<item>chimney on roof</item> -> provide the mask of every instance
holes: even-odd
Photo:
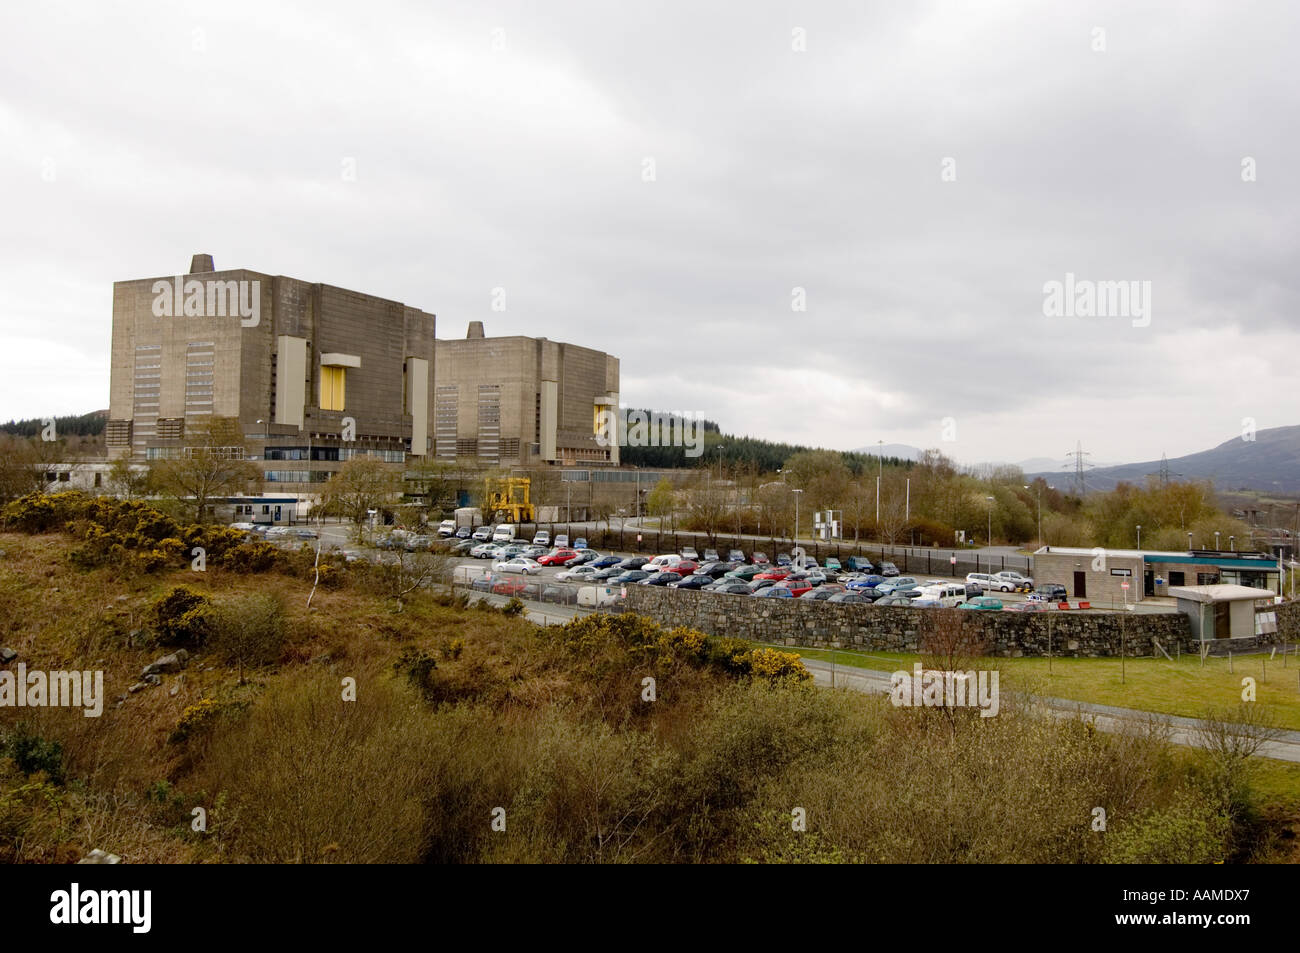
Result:
[[[468,327],[467,339],[485,338],[483,321],[470,321]]]
[[[210,273],[215,271],[215,269],[212,255],[200,253],[192,256],[191,263],[188,274],[195,274]]]

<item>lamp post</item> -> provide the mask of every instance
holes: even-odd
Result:
[[[723,444],[716,447],[718,454],[718,474],[719,480],[721,483],[722,475],[722,451],[726,448]]]
[[[880,498],[881,486],[883,478],[883,440],[878,440],[878,475],[876,489],[876,521],[878,530],[880,518]]]
[[[1190,552],[1193,547],[1193,535],[1192,531],[1187,533],[1188,539],[1188,548]]]
[[[992,545],[991,528],[991,521],[992,505],[995,501],[994,496],[987,496],[986,499],[989,503],[988,512],[988,541],[987,545],[991,547]]]
[[[1231,550],[1235,552],[1235,535],[1230,535],[1230,544]]]
[[[1218,551],[1220,546],[1220,532],[1216,531],[1214,534],[1215,538],[1215,550]]]
[[[1140,537],[1141,531],[1141,524],[1137,524],[1136,528],[1137,534],[1137,548],[1140,552],[1141,548],[1141,541]]]
[[[795,495],[796,516],[795,531],[793,540],[795,545],[798,546],[799,514],[799,495],[802,494],[803,490],[797,488],[792,491]]]

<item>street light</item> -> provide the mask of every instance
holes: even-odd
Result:
[[[991,521],[992,505],[995,500],[994,496],[987,496],[986,499],[989,503],[988,514],[988,546],[992,547],[991,528]]]
[[[1190,552],[1193,547],[1193,533],[1189,531],[1187,534],[1188,538],[1188,548]]]
[[[877,529],[879,529],[880,515],[880,498],[881,486],[883,478],[883,440],[878,440],[878,476],[876,490],[876,517]]]
[[[719,473],[719,480],[721,483],[722,477],[722,451],[726,448],[723,444],[716,447],[718,453]]]
[[[1220,532],[1216,531],[1214,534],[1215,538],[1215,550],[1219,552],[1220,544]]]
[[[797,488],[792,491],[795,495],[796,515],[796,519],[794,539],[794,543],[797,547],[798,541],[799,517],[799,495],[802,494],[803,490]]]
[[[1230,544],[1231,550],[1235,552],[1235,535],[1230,535]]]
[[[1137,548],[1140,552],[1141,548],[1141,542],[1140,538],[1141,528],[1141,524],[1137,524],[1136,528],[1137,532]]]

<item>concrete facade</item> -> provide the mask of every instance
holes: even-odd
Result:
[[[196,254],[187,275],[116,282],[114,286],[110,414],[105,437],[109,455],[143,461],[183,453],[190,436],[209,419],[237,419],[249,455],[262,463],[267,488],[277,493],[311,492],[348,458],[365,452],[398,463],[431,453],[435,355],[435,316],[397,302],[324,284],[239,269],[214,272],[210,256]]]
[[[617,411],[619,394],[619,359],[603,352],[576,345],[522,336],[484,337],[482,322],[472,322],[466,339],[438,341],[435,372],[433,440],[437,459],[471,458],[486,466],[617,466],[619,461],[617,433],[603,440],[598,437],[600,410]]]

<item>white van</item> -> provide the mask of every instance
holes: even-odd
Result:
[[[511,542],[515,540],[516,528],[514,524],[500,524],[494,529],[491,539],[492,542]]]
[[[450,537],[455,535],[457,528],[455,519],[447,519],[440,522],[437,534],[441,537]]]
[[[943,583],[939,584],[920,586],[921,598],[937,601],[942,608],[953,608],[966,600],[966,589],[964,584],[958,583]]]
[[[664,554],[655,556],[647,563],[641,567],[642,571],[653,573],[672,570],[683,561],[682,556],[675,554]]]

